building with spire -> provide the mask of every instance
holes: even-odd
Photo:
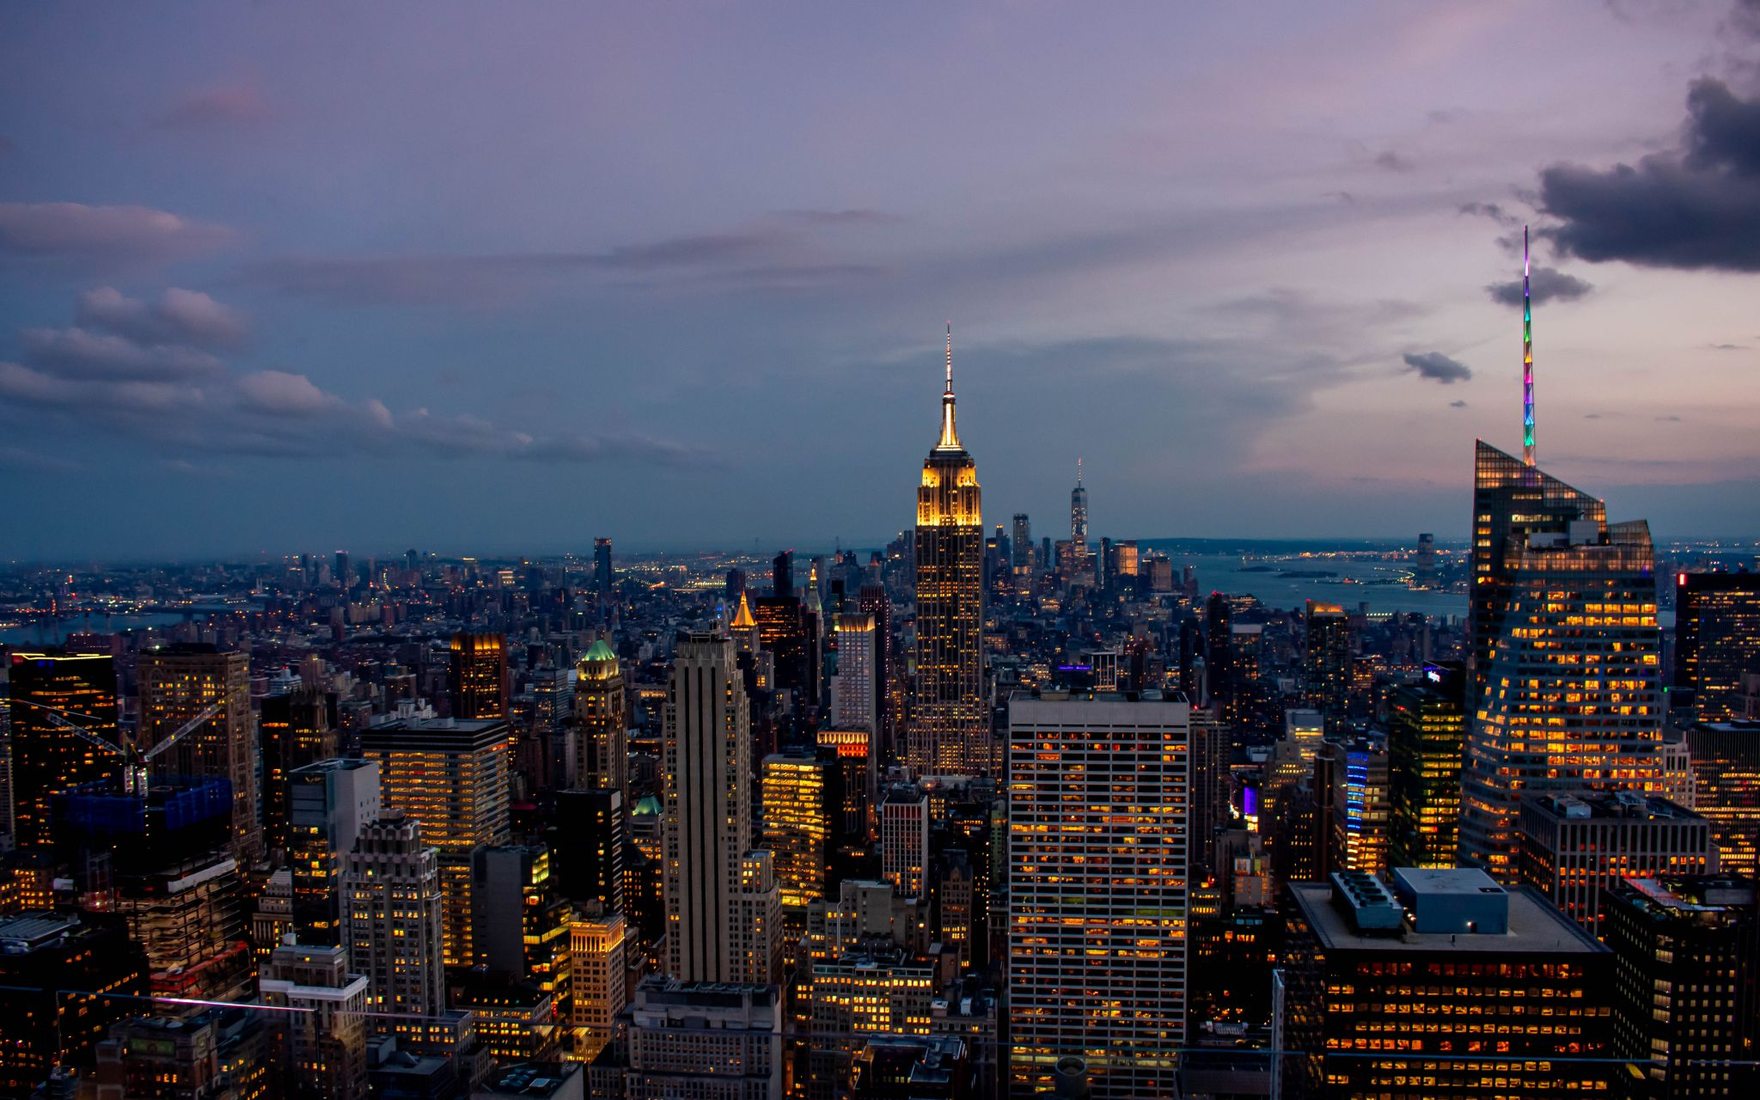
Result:
[[[1082,459],[1077,457],[1077,482],[1071,493],[1070,520],[1070,559],[1068,565],[1068,572],[1071,580],[1080,575],[1088,566],[1089,549],[1088,536],[1088,513],[1087,492],[1083,483],[1083,468]]]
[[[629,796],[627,740],[628,710],[623,676],[616,652],[602,638],[595,641],[578,662],[574,699],[576,748],[573,754],[574,786],[580,789],[621,791],[626,805]]]
[[[973,459],[957,437],[952,369],[952,338],[949,324],[940,437],[924,463],[918,491],[915,536],[916,676],[906,760],[919,774],[978,774],[995,772],[994,746],[982,683],[983,543],[980,488]]]
[[[1461,855],[1507,884],[1516,881],[1519,845],[1518,804],[1521,797],[1577,788],[1654,787],[1662,778],[1660,650],[1653,543],[1643,520],[1608,525],[1604,503],[1539,470],[1534,461],[1531,305],[1524,294],[1524,453],[1520,460],[1484,442],[1476,442],[1471,594],[1469,608],[1469,727],[1462,779]]]

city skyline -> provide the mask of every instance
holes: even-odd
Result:
[[[1539,461],[1670,537],[1760,533],[1760,451],[1747,427],[1760,411],[1752,298],[1754,199],[1740,120],[1753,112],[1754,6],[1710,4],[1664,13],[1590,7],[1355,8],[1331,15],[1143,12],[1085,21],[1057,11],[956,13],[922,34],[919,9],[793,20],[531,9],[499,38],[470,15],[410,29],[392,8],[340,21],[309,12],[201,10],[177,28],[125,11],[99,24],[23,8],[4,15],[0,73],[0,464],[11,527],[0,557],[20,560],[240,556],[330,546],[577,552],[605,532],[632,550],[823,541],[876,546],[910,525],[905,497],[869,487],[916,465],[943,317],[960,328],[965,424],[997,515],[1060,516],[1077,455],[1083,457],[1097,532],[1142,537],[1465,537],[1469,440],[1521,442],[1520,227],[1533,224]],[[1666,237],[1616,210],[1681,197],[1685,220]],[[781,431],[814,463],[781,463],[770,442]]]

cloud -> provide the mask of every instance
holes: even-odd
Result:
[[[1408,369],[1415,371],[1423,378],[1447,385],[1472,378],[1471,369],[1464,364],[1439,352],[1405,353],[1403,359]]]
[[[1705,346],[1711,350],[1730,351],[1743,350],[1748,350],[1748,345],[1737,344],[1733,343],[1713,343]]]
[[[255,264],[245,271],[249,280],[289,294],[350,305],[495,304],[562,281],[594,278],[625,289],[664,286],[734,290],[797,290],[844,283],[881,273],[881,267],[825,254],[818,239],[821,232],[895,221],[894,216],[868,210],[777,212],[730,231],[676,236],[594,250],[524,253],[358,257],[282,257]]]
[[[266,370],[241,376],[236,382],[241,406],[260,413],[302,416],[318,413],[335,406],[338,402],[303,375],[275,370]]]
[[[172,213],[143,206],[0,202],[0,259],[9,256],[63,260],[103,266],[131,263],[156,263],[209,251],[230,241],[232,233],[226,228],[188,219]]]
[[[81,294],[76,307],[76,323],[89,328],[102,329],[137,342],[154,344],[177,343],[219,350],[235,348],[244,342],[249,327],[243,315],[201,292],[169,287],[155,303],[132,299],[109,287],[100,287]]]
[[[1374,158],[1375,166],[1384,170],[1399,173],[1408,173],[1414,171],[1417,167],[1415,163],[1392,150],[1388,150],[1381,153]]]
[[[1468,407],[1468,403],[1464,400],[1460,399],[1456,399],[1449,403],[1449,407],[1458,409]]]
[[[0,447],[0,469],[28,473],[66,473],[80,469],[80,463],[61,456],[44,454],[13,446]]]
[[[63,378],[105,380],[163,381],[195,378],[220,372],[224,367],[218,359],[202,350],[174,344],[142,345],[122,336],[73,327],[58,329],[39,328],[27,329],[20,334],[26,360],[36,367]]]
[[[1682,418],[1677,415],[1665,415],[1654,417],[1657,422],[1680,422]]]
[[[1457,206],[1458,213],[1465,215],[1487,217],[1500,226],[1507,229],[1521,227],[1522,220],[1509,212],[1498,203],[1486,202],[1468,202]]]
[[[1760,100],[1743,100],[1718,79],[1704,78],[1692,83],[1687,98],[1688,115],[1679,149],[1643,157],[1634,165],[1620,164],[1606,171],[1576,165],[1556,165],[1541,171],[1541,206],[1560,223],[1544,231],[1563,252],[1593,262],[1620,260],[1642,266],[1760,272]]]
[[[1593,284],[1557,269],[1543,266],[1532,268],[1530,287],[1533,302],[1537,304],[1548,301],[1573,301],[1583,298],[1594,289]],[[1491,299],[1498,304],[1513,306],[1523,304],[1523,285],[1520,279],[1486,285],[1486,289]]]
[[[255,125],[269,119],[271,111],[255,86],[237,85],[204,89],[188,95],[155,119],[153,124],[160,129],[186,131],[209,131]]]

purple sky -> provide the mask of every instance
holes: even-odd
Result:
[[[942,324],[954,319],[961,433],[977,458],[990,523],[1027,510],[1045,533],[1064,523],[1076,455],[1084,457],[1095,533],[1120,537],[1465,535],[1474,436],[1520,448],[1520,305],[1520,225],[1535,224],[1537,392],[1541,464],[1668,535],[1760,533],[1760,4],[804,5],[8,5],[0,9],[0,487],[0,558],[398,549],[580,551],[599,533],[630,546],[874,544],[910,523],[917,466],[936,435]]]

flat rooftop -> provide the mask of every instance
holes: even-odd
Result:
[[[1289,887],[1291,898],[1299,905],[1323,948],[1329,951],[1356,951],[1394,953],[1438,953],[1468,955],[1601,954],[1610,950],[1551,905],[1549,901],[1525,888],[1508,892],[1508,933],[1496,934],[1420,933],[1408,930],[1389,934],[1366,934],[1355,931],[1349,917],[1333,905],[1330,883],[1295,883]]]

